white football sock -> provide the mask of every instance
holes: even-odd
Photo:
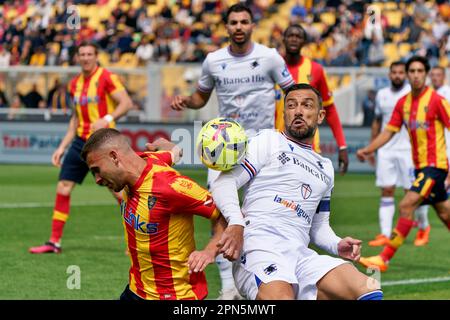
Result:
[[[381,233],[387,237],[390,237],[392,231],[393,217],[394,219],[395,210],[395,206],[394,197],[383,197],[380,199],[379,212],[379,221],[380,225]]]
[[[224,258],[222,254],[221,254],[216,257],[216,262],[219,269],[220,279],[221,277],[222,290],[226,290],[228,289],[235,288],[234,280],[232,272],[232,262]]]
[[[415,217],[418,224],[419,229],[423,230],[427,228],[429,226],[428,213],[428,205],[424,205],[422,206],[421,206],[415,210]]]

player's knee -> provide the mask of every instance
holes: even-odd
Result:
[[[291,284],[284,282],[280,281],[276,281],[276,283],[262,284],[259,288],[258,293],[256,297],[257,300],[294,300],[295,298],[293,289]]]
[[[388,187],[386,188],[382,188],[382,197],[394,197],[395,192],[395,188]]]
[[[63,195],[67,196],[70,195],[74,187],[74,183],[72,181],[64,180],[60,180],[57,185],[57,193]]]
[[[415,209],[413,205],[408,201],[402,200],[399,205],[399,213],[400,217],[406,218],[409,219],[413,219],[413,214]]]

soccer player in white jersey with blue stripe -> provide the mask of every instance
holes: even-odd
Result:
[[[283,59],[276,50],[251,41],[251,37],[254,26],[252,11],[241,2],[229,8],[226,15],[226,28],[229,35],[230,45],[208,54],[202,65],[202,72],[197,89],[191,96],[176,96],[170,106],[176,110],[184,110],[185,108],[198,109],[206,105],[214,88],[217,95],[219,107],[219,113],[221,117],[231,118],[239,122],[250,137],[262,129],[275,128],[275,94],[274,85],[278,84],[283,90],[292,85],[294,81]],[[231,268],[231,263],[220,255],[217,259],[222,283],[222,287],[220,299],[232,299],[238,297],[234,284]],[[223,241],[242,238],[242,226],[235,225],[233,221],[228,221],[229,226],[224,233]],[[208,189],[212,185],[220,171],[208,170]],[[224,248],[228,247],[225,243]]]
[[[368,243],[371,246],[383,246],[388,243],[392,231],[392,227],[395,210],[395,200],[394,196],[396,187],[403,188],[406,192],[411,186],[415,179],[410,140],[406,128],[402,128],[399,134],[377,151],[376,172],[376,186],[381,188],[381,197],[379,207],[379,223],[381,233]],[[372,124],[372,131],[371,140],[374,140],[385,127],[389,121],[395,106],[398,100],[411,91],[411,87],[406,80],[405,62],[397,61],[390,64],[389,72],[390,86],[381,89],[377,92],[376,99],[375,118]],[[430,229],[428,222],[428,206],[424,205],[415,210],[415,214],[419,229],[414,242],[416,246],[422,246],[428,243],[428,237]]]
[[[331,161],[314,152],[311,146],[314,134],[325,115],[319,92],[308,84],[296,84],[287,89],[285,99],[285,131],[263,130],[250,139],[245,160],[241,165],[228,172],[222,172],[212,187],[212,194],[217,206],[227,220],[240,220],[244,225],[244,243],[240,261],[234,261],[233,266],[236,286],[241,294],[249,299],[275,300],[284,299],[347,299],[378,300],[382,298],[382,293],[377,282],[357,270],[350,261],[356,261],[360,258],[361,241],[348,237],[342,239],[335,234],[329,224],[331,195],[334,184],[334,169]],[[337,258],[326,255],[320,255],[308,247],[311,242],[331,254],[342,257]],[[245,185],[243,206],[239,207],[238,190]]]

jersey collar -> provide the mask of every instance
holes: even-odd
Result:
[[[291,138],[290,138],[284,131],[280,133],[288,140],[294,143],[301,148],[305,149],[312,150],[312,144],[309,144],[298,141]]]
[[[255,46],[253,41],[252,43],[251,41],[251,46],[247,52],[242,54],[233,53],[231,50],[231,46],[230,44],[227,48],[228,53],[232,56],[237,57],[243,57],[249,55],[253,52]]]

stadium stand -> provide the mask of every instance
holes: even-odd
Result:
[[[225,10],[238,0],[181,0],[173,1],[159,0],[100,0],[96,1],[28,0],[23,1],[8,0],[0,2],[0,66],[28,65],[41,66],[69,66],[76,65],[74,53],[77,44],[86,39],[95,41],[100,45],[99,61],[105,67],[132,68],[148,63],[200,63],[208,53],[226,44],[226,31],[222,22]],[[375,1],[371,4],[361,1],[340,2],[320,0],[247,0],[254,12],[257,25],[254,32],[254,40],[278,49],[282,52],[281,33],[291,22],[299,22],[304,26],[311,38],[303,53],[326,66],[338,67],[387,66],[394,60],[404,60],[415,53],[427,56],[433,65],[447,66],[450,54],[450,4],[444,1]],[[50,80],[35,79],[41,94],[48,93]],[[330,77],[330,87],[335,88],[348,84],[348,79]],[[373,27],[373,21],[366,12],[374,7],[377,14],[375,21],[381,26],[379,30]],[[148,60],[143,60],[135,54],[139,47],[146,45]],[[132,84],[139,86],[128,89],[142,94],[143,82],[132,79]],[[31,86],[19,83],[19,88]],[[334,8],[333,3],[341,3]]]

